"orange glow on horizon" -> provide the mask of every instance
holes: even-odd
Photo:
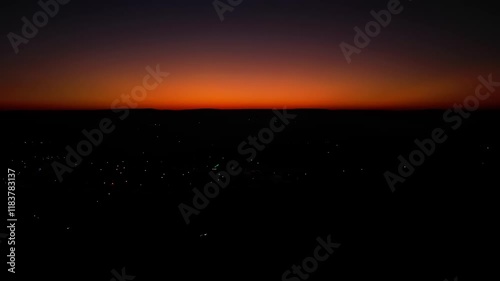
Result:
[[[149,91],[145,100],[138,103],[138,108],[168,109],[173,110],[208,108],[215,109],[265,109],[278,108],[359,109],[414,109],[447,108],[456,103],[461,103],[467,95],[474,94],[478,72],[474,69],[459,71],[436,66],[430,70],[426,66],[418,65],[413,61],[398,61],[380,64],[380,60],[365,61],[354,65],[348,65],[343,61],[328,61],[321,57],[307,57],[293,56],[275,57],[267,53],[239,55],[222,53],[217,55],[201,53],[189,59],[171,56],[167,57],[160,63],[147,57],[125,61],[96,56],[89,60],[90,55],[78,55],[75,59],[57,62],[48,70],[46,61],[31,69],[8,73],[5,78],[5,91],[10,94],[2,96],[0,109],[52,109],[56,110],[97,109],[110,109],[113,101],[130,93],[134,87],[141,85],[146,72],[144,62],[148,62],[153,68],[157,64],[161,65],[161,70],[171,74],[156,89]],[[499,107],[500,99],[494,96],[484,103],[484,107]],[[405,64],[414,64],[411,69]]]

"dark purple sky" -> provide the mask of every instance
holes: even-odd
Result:
[[[447,107],[473,93],[479,75],[498,74],[499,56],[498,18],[492,1],[401,1],[402,13],[392,16],[391,22],[358,54],[351,55],[349,64],[339,45],[343,42],[354,45],[355,27],[364,28],[366,23],[374,19],[369,11],[386,9],[388,1],[244,0],[230,12],[224,13],[224,22],[220,20],[212,1],[159,1],[147,0],[93,1],[73,0],[59,7],[59,11],[25,44],[19,44],[17,55],[8,35],[14,33],[21,36],[24,16],[30,19],[40,8],[36,1],[7,1],[2,2],[2,31],[5,37],[0,46],[3,90],[0,108],[108,108],[114,99],[141,83],[146,67],[160,65],[163,70],[172,74],[139,106],[158,108],[245,108],[286,106],[293,107],[354,108],[420,108]],[[499,107],[500,99],[492,97],[485,105]]]

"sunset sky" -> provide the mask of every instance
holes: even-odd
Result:
[[[224,109],[289,107],[294,108],[366,109],[404,109],[443,108],[462,102],[463,98],[474,93],[478,76],[492,73],[494,80],[500,81],[498,19],[493,7],[473,1],[467,9],[454,6],[452,1],[402,1],[403,13],[392,16],[392,22],[359,53],[352,56],[352,63],[348,64],[338,45],[343,41],[353,45],[354,26],[363,27],[373,19],[369,11],[385,9],[389,1],[245,0],[231,12],[224,13],[225,20],[221,22],[211,1],[158,1],[148,0],[92,1],[74,0],[60,7],[60,11],[26,44],[21,45],[16,55],[6,35],[10,32],[21,34],[23,15],[29,18],[40,9],[36,1],[8,1],[9,17],[2,19],[3,40],[0,48],[2,93],[0,97],[0,109],[109,109],[113,101],[142,83],[146,67],[160,65],[162,70],[171,74],[139,104],[139,108],[172,109],[215,108]],[[483,103],[484,108],[500,108],[498,94]]]

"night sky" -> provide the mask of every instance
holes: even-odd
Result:
[[[11,32],[22,35],[22,16],[30,19],[40,8],[36,1],[5,0],[3,4],[2,31],[4,35],[0,49],[2,94],[0,100],[0,109],[109,109],[114,100],[141,83],[148,66],[160,65],[162,71],[171,74],[139,104],[139,108],[172,109],[194,109],[199,108],[236,109],[285,107],[292,108],[364,109],[406,109],[445,108],[461,102],[467,96],[473,94],[479,75],[493,74],[493,80],[500,80],[499,59],[498,14],[491,1],[401,1],[402,13],[393,16],[390,24],[381,31],[360,54],[352,54],[352,62],[348,64],[339,46],[344,41],[353,45],[356,26],[363,28],[373,18],[369,11],[386,9],[388,1],[329,1],[309,0],[265,1],[245,0],[232,11],[224,13],[224,21],[220,20],[211,0],[197,1],[161,1],[145,0],[93,1],[73,0],[61,6],[59,12],[26,44],[21,44],[16,55],[7,35]],[[500,108],[500,98],[494,95],[482,103],[483,108]]]

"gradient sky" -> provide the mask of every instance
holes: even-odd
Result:
[[[498,21],[492,1],[423,1],[402,1],[403,13],[393,16],[391,23],[358,55],[353,55],[351,64],[347,63],[339,47],[342,41],[353,44],[354,26],[363,27],[371,19],[370,10],[384,9],[389,1],[245,0],[231,12],[225,13],[225,21],[221,22],[210,0],[157,1],[149,0],[92,1],[74,0],[62,7],[57,15],[26,45],[21,45],[19,54],[15,54],[6,35],[10,32],[20,34],[23,15],[29,18],[40,9],[36,2],[7,0],[3,4],[2,31],[4,35],[0,51],[2,93],[0,99],[0,109],[109,109],[113,101],[142,83],[146,66],[159,66],[171,75],[140,104],[140,108],[173,109],[214,108],[269,108],[286,106],[290,108],[365,109],[411,109],[448,107],[474,92],[478,76],[492,73],[500,82]],[[500,97],[494,95],[482,106],[500,108]]]

